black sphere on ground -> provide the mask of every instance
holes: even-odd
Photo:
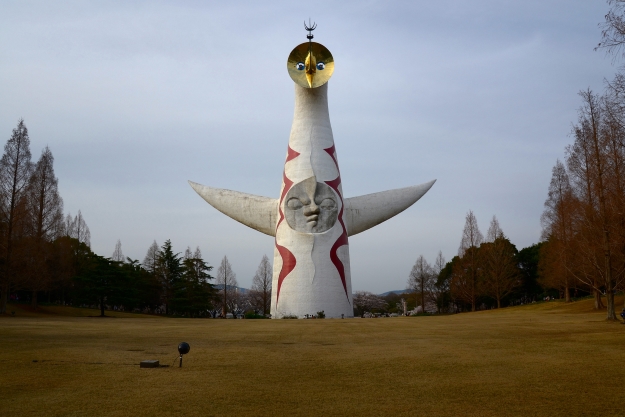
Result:
[[[178,350],[181,355],[187,354],[190,350],[190,346],[188,343],[184,342],[183,342],[178,345]]]

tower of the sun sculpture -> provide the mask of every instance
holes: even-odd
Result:
[[[205,186],[190,181],[192,188],[213,207],[232,218],[252,228],[275,238],[274,264],[271,311],[273,319],[293,314],[299,317],[324,311],[327,317],[353,317],[348,237],[364,231],[398,214],[413,204],[431,188],[435,180],[419,185],[344,199],[337,155],[330,123],[327,98],[328,81],[334,71],[334,59],[327,48],[312,41],[314,25],[307,28],[309,41],[298,46],[291,52],[287,61],[287,69],[295,84],[295,111],[287,151],[279,198],[275,199]]]

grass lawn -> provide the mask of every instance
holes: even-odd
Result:
[[[555,302],[459,315],[404,318],[325,320],[238,320],[174,319],[119,313],[109,318],[97,318],[98,311],[49,306],[36,313],[10,304],[8,311],[16,310],[16,317],[0,316],[0,416],[38,416],[57,415],[80,416],[299,416],[391,416],[404,415],[437,416],[625,416],[625,325],[604,321],[605,312],[591,312],[591,299],[567,305]],[[172,366],[180,341],[187,341],[191,347],[182,367]],[[140,360],[157,358],[167,368],[139,369]]]

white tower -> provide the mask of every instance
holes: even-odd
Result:
[[[295,110],[285,163],[280,197],[275,199],[209,187],[190,182],[195,191],[219,211],[252,228],[275,237],[274,264],[271,311],[273,319],[291,315],[302,317],[324,311],[327,318],[353,317],[348,237],[368,229],[394,216],[409,207],[428,191],[436,180],[415,186],[345,199],[343,195],[339,166],[328,112],[327,83],[334,69],[334,58],[323,45],[312,42],[314,26],[307,28],[309,42],[300,45],[293,50],[287,62],[287,69],[295,83]]]

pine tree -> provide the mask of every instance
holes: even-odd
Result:
[[[166,240],[159,252],[156,264],[156,273],[161,283],[162,289],[163,304],[165,305],[165,313],[170,314],[169,306],[174,296],[174,287],[182,278],[183,269],[179,253],[174,254],[170,240]]]
[[[204,314],[211,308],[215,293],[214,286],[208,282],[214,278],[208,273],[214,268],[203,261],[199,246],[193,254],[188,247],[182,263],[183,269],[183,279],[174,285],[174,291],[176,303],[173,309],[194,316],[198,316]]]

